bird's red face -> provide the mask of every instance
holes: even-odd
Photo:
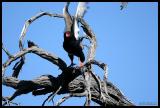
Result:
[[[67,31],[65,34],[66,37],[70,37],[71,34],[70,31]]]

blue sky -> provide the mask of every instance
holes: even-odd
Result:
[[[108,80],[118,87],[124,94],[127,98],[137,105],[158,105],[158,2],[129,2],[128,6],[122,11],[120,11],[120,2],[92,2],[88,4],[90,7],[84,18],[88,23],[96,35],[97,41],[97,46],[96,55],[95,59],[104,63],[108,64],[109,68]],[[65,2],[31,2],[33,3],[25,2],[21,3],[11,2],[2,2],[2,41],[8,50],[13,54],[17,53],[19,51],[18,44],[18,40],[23,26],[26,20],[30,18],[40,12],[43,11],[62,14],[62,10]],[[27,32],[25,40],[25,47],[27,47],[27,40],[31,40],[47,51],[57,55],[64,60],[69,66],[70,61],[67,55],[62,46],[63,42],[64,23],[64,19],[54,18],[44,16],[31,24]],[[37,56],[29,53],[26,57],[26,62],[18,78],[22,80],[30,80],[44,74],[50,74],[56,76],[60,74],[60,70],[49,62]],[[23,106],[28,105],[41,105],[48,95],[42,96],[38,96],[34,97],[29,93],[18,97],[13,101],[16,102]],[[80,98],[72,98],[63,103],[62,105],[69,105],[73,106],[78,105],[83,105],[85,101],[84,97]],[[2,86],[2,96],[10,96],[15,90],[6,86]],[[70,13],[73,15],[75,14],[77,3],[71,3],[69,9]],[[14,62],[6,69],[6,76],[12,76],[12,68],[15,62]],[[103,75],[103,71],[95,66],[94,67],[95,73],[99,75],[102,79]],[[6,53],[2,52],[2,63],[4,63],[7,59]],[[63,95],[55,97],[55,102],[63,96]],[[52,105],[51,101],[50,103],[46,103],[46,105]],[[75,62],[78,63],[77,58],[75,58]],[[84,52],[88,51],[85,48]],[[84,43],[88,43],[86,40]],[[92,105],[95,105],[92,101]]]

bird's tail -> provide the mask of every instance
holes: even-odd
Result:
[[[75,13],[74,26],[74,35],[77,40],[78,40],[79,35],[79,31],[80,31],[78,23],[79,23],[78,20],[78,18],[83,18],[85,13],[86,13],[86,12],[88,8],[88,4],[87,6],[88,2],[79,2],[77,8],[76,15]]]

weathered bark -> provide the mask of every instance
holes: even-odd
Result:
[[[30,81],[24,80],[18,80],[17,78],[11,77],[4,77],[3,80],[3,85],[5,85],[13,88],[17,90],[16,91],[13,95],[13,98],[19,95],[24,94],[31,92],[32,92],[33,95],[43,95],[57,90],[59,86],[60,84],[61,86],[61,81],[65,80],[65,82],[63,84],[62,89],[56,94],[63,94],[67,93],[71,94],[82,93],[84,92],[86,86],[84,77],[78,69],[77,69],[75,73],[71,73],[74,71],[72,69],[68,69],[66,72],[66,74],[62,74],[60,75],[56,78],[50,75],[44,75],[39,77],[35,79]],[[106,94],[104,88],[104,83],[102,82],[101,81],[102,87],[102,91],[104,94],[106,98],[106,100],[102,100],[100,97],[100,93],[98,88],[98,84],[97,83],[93,77],[91,77],[91,90],[92,100],[97,103],[101,105],[120,105],[124,106],[133,105],[132,103],[127,100],[117,87],[116,87],[110,82],[106,82],[105,84],[107,84],[108,92],[109,95]],[[71,77],[68,77],[69,76]]]
[[[58,86],[62,86],[62,89],[56,94],[64,94],[68,93],[72,95],[70,96],[84,96],[88,93],[86,91],[85,93],[86,86],[86,82],[84,78],[84,74],[85,69],[71,67],[67,67],[58,77],[54,77],[51,75],[43,75],[33,80],[18,80],[17,78],[11,77],[3,77],[2,81],[3,85],[5,85],[13,88],[17,90],[16,91],[9,99],[10,101],[14,99],[17,96],[31,92],[32,92],[33,95],[44,95],[51,92],[56,92],[56,90],[60,87]],[[104,83],[104,81],[100,81],[101,85],[102,85],[101,90],[106,99],[105,100],[102,98],[101,97],[100,91],[98,86],[99,86],[96,80],[92,75],[91,77],[91,82],[90,86],[91,92],[91,99],[95,102],[101,105],[123,105],[121,106],[129,105],[133,105],[132,103],[128,101],[120,91],[119,89],[115,87],[112,83],[107,81],[107,82]],[[107,85],[107,89],[108,93],[105,92],[105,85]],[[90,62],[85,64],[86,67],[89,63],[95,63],[93,62]],[[103,64],[99,64],[101,68],[102,67],[103,69]],[[77,94],[82,94],[83,92],[83,95],[79,95]],[[57,105],[59,105],[58,102]]]

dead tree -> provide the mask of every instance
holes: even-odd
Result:
[[[84,66],[80,68],[78,67],[67,67],[67,66],[64,60],[63,60],[59,57],[40,48],[34,42],[28,41],[28,48],[24,48],[23,46],[23,42],[29,25],[39,18],[46,15],[52,17],[63,18],[63,15],[49,13],[47,12],[41,12],[27,20],[25,23],[23,28],[21,34],[19,41],[19,45],[20,51],[18,52],[14,55],[10,54],[8,50],[5,48],[3,44],[2,43],[2,48],[6,53],[8,56],[8,60],[2,64],[2,84],[10,87],[16,89],[12,96],[8,97],[3,97],[2,95],[3,106],[8,104],[12,102],[13,104],[12,100],[16,98],[17,96],[31,92],[35,96],[40,95],[44,95],[48,93],[51,93],[48,97],[42,104],[42,106],[46,104],[44,102],[52,100],[55,95],[66,94],[68,94],[54,104],[58,106],[66,100],[71,97],[86,97],[86,102],[85,100],[84,105],[90,105],[91,100],[101,105],[105,106],[109,105],[122,106],[132,106],[133,104],[126,98],[125,97],[118,88],[111,83],[112,82],[107,81],[107,64],[99,62],[99,61],[94,59],[95,55],[96,47],[96,37],[89,25],[86,22],[83,18],[79,19],[83,29],[86,34],[86,38],[89,39],[90,43],[89,50],[88,48],[87,60]],[[57,76],[59,77],[55,77],[51,75],[44,75],[40,76],[35,79],[31,80],[18,80],[18,76],[20,71],[25,63],[25,55],[29,53],[35,54],[42,58],[47,60],[53,64],[59,67],[59,69],[63,72]],[[9,77],[5,76],[5,71],[9,65],[15,61],[20,58],[20,61],[17,62],[14,67],[12,77]],[[104,79],[102,80],[93,72],[92,65],[96,65],[100,67],[100,68],[104,70]]]

